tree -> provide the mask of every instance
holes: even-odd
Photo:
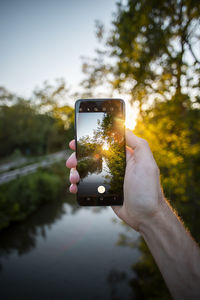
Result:
[[[36,110],[40,113],[45,114],[49,116],[55,120],[55,127],[52,133],[51,137],[49,141],[49,145],[50,151],[54,151],[58,148],[64,146],[64,139],[67,144],[74,136],[74,108],[69,105],[70,99],[69,89],[65,81],[61,78],[56,80],[56,84],[52,85],[47,81],[44,82],[43,86],[34,90],[31,100],[32,105],[34,105]],[[58,147],[53,147],[57,144],[55,143],[56,139],[58,143]]]
[[[200,5],[199,1],[191,0],[163,0],[159,1],[153,0],[128,0],[126,4],[117,3],[118,10],[113,21],[113,26],[108,38],[105,38],[104,42],[107,46],[102,50],[98,50],[95,59],[91,61],[86,61],[83,65],[83,70],[86,74],[87,78],[84,82],[85,87],[90,89],[108,81],[113,88],[128,93],[131,97],[131,102],[138,101],[139,106],[142,111],[142,104],[150,100],[157,98],[164,100],[169,99],[175,94],[188,94],[192,96],[192,100],[199,102],[198,94],[199,74],[200,59],[198,51],[199,41],[200,37],[198,27],[200,23]],[[102,37],[102,23],[98,24],[97,36]]]
[[[32,99],[22,99],[16,95],[12,94],[3,87],[0,87],[0,141],[1,145],[0,153],[0,157],[4,157],[9,155],[18,150],[27,155],[40,155],[60,150],[65,148],[68,141],[73,138],[74,132],[73,120],[74,118],[74,109],[67,104],[65,83],[63,81],[59,82],[55,87],[46,83],[44,87],[35,91]]]
[[[0,111],[0,141],[1,145],[0,156],[6,156],[18,149],[24,154],[28,154],[33,155],[46,153],[47,149],[47,145],[48,137],[53,126],[54,120],[50,117],[46,115],[39,114],[31,107],[29,102],[24,100],[20,99],[17,103],[11,106],[1,106]]]

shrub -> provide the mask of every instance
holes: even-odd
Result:
[[[0,186],[0,229],[8,226],[12,222],[19,221],[24,219],[38,209],[38,207],[45,203],[48,203],[57,200],[61,195],[65,182],[63,169],[64,163],[61,164],[57,164],[48,169],[41,169],[34,173],[35,174],[30,174],[24,177],[21,177],[9,183]]]

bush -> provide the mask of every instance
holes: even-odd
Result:
[[[64,184],[64,176],[63,167],[64,163],[62,161],[62,165],[60,164],[53,166],[49,169],[41,169],[34,173],[17,179],[9,183],[0,186],[0,229],[8,226],[12,222],[19,221],[24,219],[35,211],[36,211],[39,206],[45,203],[48,203],[56,200],[60,197],[63,190]]]

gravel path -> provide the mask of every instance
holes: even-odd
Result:
[[[3,184],[15,179],[18,177],[24,176],[28,174],[33,173],[40,167],[46,167],[52,164],[57,161],[59,161],[65,159],[69,156],[69,153],[66,151],[62,151],[47,155],[42,161],[25,166],[21,168],[17,168],[17,169],[0,174],[0,184]]]

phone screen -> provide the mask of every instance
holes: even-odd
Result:
[[[77,167],[80,177],[80,181],[78,185],[78,202],[82,205],[118,205],[123,203],[123,187],[125,168],[125,157],[124,112],[124,102],[121,100],[79,100],[79,103],[76,108],[76,127],[77,157],[78,163]]]

